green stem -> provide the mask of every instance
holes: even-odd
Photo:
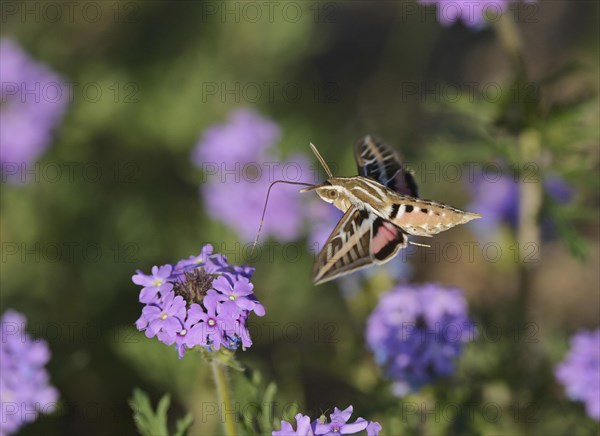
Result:
[[[519,163],[519,211],[517,233],[518,248],[521,255],[527,254],[527,262],[520,261],[520,288],[517,318],[519,328],[523,328],[527,315],[527,304],[530,291],[532,271],[539,261],[540,237],[538,218],[542,204],[542,187],[538,170],[539,166],[541,150],[541,139],[539,131],[530,128],[531,120],[535,118],[537,107],[527,107],[525,98],[515,106],[507,107],[508,111],[517,111],[517,118],[513,118],[511,124],[517,136]],[[523,53],[523,43],[513,17],[508,13],[503,15],[497,23],[496,28],[499,41],[503,49],[511,61],[515,75],[515,85],[519,91],[521,85],[527,82],[527,73]],[[522,174],[531,174],[533,169],[537,178],[533,180],[529,177],[523,177]],[[510,121],[510,114],[506,113],[504,118]]]
[[[541,147],[541,140],[539,132],[532,130],[521,132],[518,139],[519,154],[523,172],[533,169],[537,177],[532,180],[528,177],[520,177],[518,186],[519,194],[519,211],[517,233],[517,237],[519,253],[527,257],[521,259],[520,269],[521,285],[519,308],[520,313],[519,320],[519,328],[523,328],[527,317],[527,309],[530,291],[532,284],[532,274],[540,259],[540,231],[538,223],[539,214],[542,204],[542,186],[538,172]]]
[[[519,181],[519,211],[517,237],[521,245],[519,248],[529,253],[534,251],[536,258],[527,257],[531,262],[525,264],[526,269],[530,269],[536,265],[539,259],[540,232],[538,224],[538,217],[542,204],[542,187],[539,178],[539,160],[541,149],[541,140],[539,132],[535,130],[529,130],[521,133],[518,139],[520,160],[525,168],[520,168],[525,172],[531,173],[531,168],[535,173],[536,178],[525,177],[521,177]],[[533,245],[536,250],[530,250],[523,246],[525,244]]]
[[[235,420],[229,412],[234,410],[231,399],[227,371],[227,367],[219,362],[218,359],[213,358],[211,363],[219,404],[223,411],[223,427],[226,435],[230,436],[234,436],[237,434]]]
[[[519,290],[515,307],[514,320],[517,329],[524,329],[530,314],[528,310],[535,271],[540,259],[540,230],[538,222],[542,203],[543,193],[539,166],[542,147],[541,133],[532,127],[539,113],[538,102],[539,96],[530,103],[527,98],[522,98],[515,102],[507,104],[503,118],[508,128],[516,133],[519,165],[518,172],[519,212],[517,230],[517,238],[519,258]],[[527,82],[527,72],[523,51],[523,43],[512,16],[505,13],[497,24],[497,32],[500,43],[511,62],[515,76],[513,85],[519,93]],[[510,358],[514,366],[515,373],[512,377],[518,390],[533,390],[533,376],[539,367],[534,358],[538,354],[531,344],[514,340]],[[528,424],[524,423],[525,433],[529,433]],[[533,170],[536,177],[529,177]]]
[[[510,58],[514,69],[518,76],[525,75],[525,65],[523,55],[523,43],[512,16],[506,12],[497,23],[496,28],[500,43],[503,49]]]

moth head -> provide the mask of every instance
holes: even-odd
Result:
[[[320,198],[329,203],[334,203],[339,197],[340,193],[338,187],[333,186],[329,183],[325,183],[315,189]]]

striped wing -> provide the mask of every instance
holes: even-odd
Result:
[[[392,259],[400,249],[406,246],[408,242],[406,233],[391,223],[363,209],[351,207],[340,220],[327,240],[316,261],[313,272],[313,279],[316,285],[374,264],[382,264]]]
[[[399,156],[394,149],[377,138],[371,135],[367,135],[356,142],[355,147],[355,159],[357,164],[359,175],[370,177],[378,181],[382,184],[391,189],[402,194],[414,197],[418,197],[418,189],[413,176],[402,164]]]

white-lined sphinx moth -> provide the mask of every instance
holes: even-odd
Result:
[[[482,216],[463,211],[448,205],[418,198],[417,186],[411,173],[403,166],[397,153],[389,146],[370,134],[355,143],[355,157],[359,175],[351,177],[334,177],[315,146],[311,143],[311,148],[323,166],[329,177],[323,184],[301,190],[301,192],[316,191],[320,198],[345,212],[327,240],[317,258],[313,271],[314,284],[319,284],[372,265],[388,262],[409,243],[408,235],[428,237]]]

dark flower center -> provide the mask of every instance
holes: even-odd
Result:
[[[180,295],[189,303],[201,303],[207,293],[212,287],[212,283],[215,277],[215,275],[207,273],[201,266],[190,271],[184,272],[185,280],[175,283],[173,288],[175,295]]]

